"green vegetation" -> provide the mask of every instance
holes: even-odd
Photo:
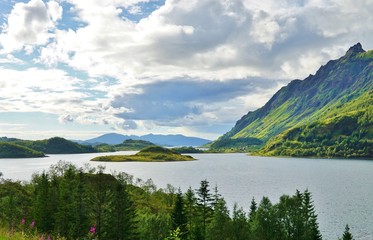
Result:
[[[236,152],[245,152],[249,151],[256,150],[262,146],[263,142],[256,138],[252,138],[248,137],[246,138],[225,139],[218,139],[220,140],[214,142],[209,145],[211,151]]]
[[[47,154],[64,154],[83,153],[87,153],[98,152],[91,146],[87,145],[83,145],[58,137],[54,137],[49,139],[32,141],[30,140],[23,140],[12,138],[0,138],[0,142],[4,142],[11,143],[15,145],[25,147],[31,149],[35,151],[40,152]]]
[[[0,142],[0,158],[30,158],[45,157],[45,155],[41,152],[36,151],[26,147],[21,146],[11,143],[4,142]]]
[[[176,148],[172,148],[172,151],[182,154],[185,153],[205,153],[205,151],[203,150],[192,147],[178,147]]]
[[[142,140],[135,140],[129,139],[124,141],[123,142],[123,143],[115,145],[114,146],[115,150],[118,151],[134,151],[143,149],[150,146],[156,146],[156,145],[148,141]]]
[[[142,181],[124,173],[114,175],[106,174],[103,167],[94,168],[88,167],[84,171],[68,163],[60,162],[56,165],[52,166],[48,172],[33,175],[31,182],[23,182],[7,180],[0,177],[0,239],[115,239],[122,240],[127,239],[138,240],[193,239],[203,240],[210,239],[229,240],[233,239],[242,240],[252,239],[263,240],[310,240],[322,239],[319,229],[316,211],[313,205],[311,194],[308,190],[303,192],[297,191],[293,196],[285,195],[281,196],[278,203],[273,203],[265,196],[258,204],[252,199],[249,213],[236,205],[229,211],[225,201],[216,188],[212,192],[207,180],[201,181],[200,187],[195,190],[190,188],[184,193],[169,185],[164,189],[158,189],[151,180]],[[353,239],[347,225],[343,234],[343,239]]]
[[[156,162],[177,161],[187,161],[196,160],[190,156],[184,155],[182,155],[169,149],[164,148],[157,146],[152,146],[144,149],[134,155],[118,155],[106,156],[96,157],[91,160],[92,161],[121,162],[129,161],[148,162]]]
[[[359,43],[348,50],[346,55],[337,60],[330,61],[319,69],[315,75],[311,75],[304,80],[295,80],[279,90],[263,107],[242,117],[231,130],[212,144],[217,149],[230,149],[241,151],[248,151],[253,150],[253,144],[235,144],[236,139],[259,139],[263,143],[255,145],[262,148],[257,154],[270,155],[275,155],[323,157],[373,158],[372,150],[372,122],[373,114],[372,105],[373,77],[373,51],[365,52]]]
[[[266,145],[258,154],[271,156],[276,155],[296,156],[313,157],[313,156],[322,157],[355,158],[373,158],[373,91],[370,91],[351,101],[344,104],[336,103],[335,106],[329,108],[327,112],[319,121],[301,126],[292,128],[277,136],[270,140]]]

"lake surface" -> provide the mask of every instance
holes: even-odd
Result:
[[[25,180],[30,180],[33,173],[47,170],[51,164],[55,164],[60,160],[68,161],[80,167],[88,162],[93,166],[104,165],[107,172],[125,172],[145,180],[151,178],[158,187],[165,188],[168,183],[185,191],[190,186],[194,189],[198,188],[201,180],[207,179],[210,183],[211,189],[217,185],[220,192],[231,208],[235,201],[247,211],[253,196],[258,203],[263,196],[268,196],[274,204],[282,194],[294,195],[296,188],[303,192],[306,188],[312,193],[323,238],[335,240],[342,236],[345,225],[349,225],[356,240],[373,240],[373,161],[357,160],[315,159],[289,158],[273,158],[250,156],[243,154],[190,154],[199,161],[183,162],[149,163],[107,163],[89,162],[92,157],[109,154],[105,153],[95,154],[51,155],[47,158],[25,159],[0,159],[0,170],[6,178]],[[135,152],[124,152],[129,155]],[[118,152],[110,154],[124,154]]]

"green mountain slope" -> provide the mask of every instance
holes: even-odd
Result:
[[[305,156],[335,157],[350,158],[373,158],[373,91],[370,91],[351,101],[345,104],[336,103],[333,107],[329,108],[329,112],[315,122],[297,127],[292,128],[278,135],[270,140],[259,153],[263,155]]]
[[[23,140],[12,138],[1,138],[0,141],[2,142],[6,142],[29,148],[36,151],[41,152],[48,154],[64,154],[81,153],[85,153],[98,152],[91,146],[78,144],[74,142],[58,137],[54,137],[49,139],[32,141],[30,140]]]
[[[29,148],[17,145],[12,143],[4,142],[0,142],[0,158],[30,158],[45,157],[45,155],[41,152],[36,151]]]
[[[264,142],[266,142],[273,137],[291,128],[298,128],[329,119],[337,120],[337,113],[339,113],[341,108],[347,108],[343,110],[348,116],[349,103],[355,100],[355,110],[368,111],[359,108],[366,105],[369,99],[368,95],[373,89],[373,51],[364,52],[360,43],[359,43],[349,49],[345,55],[339,59],[330,61],[319,69],[315,75],[311,75],[302,81],[298,80],[291,81],[287,86],[282,88],[261,108],[242,117],[236,124],[233,129],[217,140],[215,144],[223,141],[232,142],[236,139],[256,138]],[[367,118],[371,118],[371,114],[367,111]],[[332,134],[338,135],[338,131]],[[363,125],[359,127],[367,127]]]

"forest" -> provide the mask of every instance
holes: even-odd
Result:
[[[302,192],[297,190],[292,196],[286,195],[281,196],[278,203],[272,203],[268,197],[264,197],[257,203],[255,199],[247,199],[250,204],[248,213],[235,204],[231,212],[216,186],[212,188],[207,180],[202,180],[199,187],[195,189],[189,188],[185,193],[169,184],[165,189],[155,187],[151,179],[143,181],[125,173],[105,173],[105,168],[101,166],[94,168],[87,164],[83,168],[78,168],[71,163],[60,161],[57,165],[52,165],[48,171],[40,174],[34,174],[30,182],[23,182],[5,179],[0,172],[0,239],[75,239],[122,240],[126,239],[143,240],[187,240],[191,239],[200,240],[270,240],[313,240],[322,239],[311,194],[307,189]],[[344,233],[341,233],[341,240],[354,239],[347,224]]]

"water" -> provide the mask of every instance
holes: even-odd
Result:
[[[282,194],[294,194],[296,189],[303,191],[308,188],[312,193],[323,238],[335,240],[342,235],[345,225],[348,223],[356,240],[373,240],[373,161],[355,160],[284,158],[272,158],[249,156],[242,154],[190,154],[200,160],[188,162],[144,163],[104,163],[90,162],[92,166],[105,165],[108,172],[126,172],[144,180],[151,178],[158,187],[165,188],[168,183],[185,191],[190,186],[194,189],[198,188],[201,180],[207,179],[212,189],[216,184],[230,207],[236,202],[246,210],[248,210],[252,196],[259,202],[262,196],[268,196],[274,204]],[[25,180],[30,180],[32,173],[47,170],[51,164],[55,164],[60,160],[68,161],[78,166],[82,166],[92,158],[99,155],[107,155],[107,153],[94,154],[51,155],[47,158],[27,159],[0,159],[0,170],[6,178]],[[135,152],[124,152],[129,155]]]

